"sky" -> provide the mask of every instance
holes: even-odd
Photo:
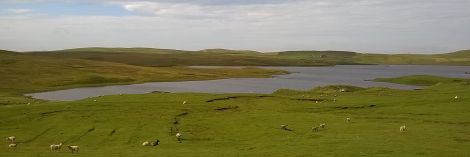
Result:
[[[52,50],[85,47],[146,47],[191,50],[219,48],[268,52],[290,50],[341,50],[371,53],[437,53],[448,52],[470,48],[470,0],[140,0],[0,0],[0,49],[19,51]]]

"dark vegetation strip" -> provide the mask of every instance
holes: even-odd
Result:
[[[45,134],[53,128],[48,128],[46,129],[32,138],[24,141],[22,142],[19,143],[27,143],[32,142],[39,138],[40,137]]]
[[[274,96],[231,96],[227,97],[219,98],[212,99],[205,101],[209,103],[210,102],[220,101],[233,99],[246,98],[263,98],[272,97],[276,97]]]
[[[79,136],[70,138],[63,143],[71,143],[79,140],[83,137],[90,133],[91,132],[95,131],[95,127],[93,127],[91,128],[86,131],[81,135]]]

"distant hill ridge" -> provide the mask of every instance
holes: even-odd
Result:
[[[59,58],[80,59],[121,63],[140,66],[148,66],[152,67],[157,66],[319,66],[342,65],[365,64],[385,64],[432,65],[470,65],[470,50],[465,50],[448,53],[438,54],[383,54],[361,53],[349,51],[331,51],[333,50],[321,51],[310,50],[302,51],[292,51],[270,52],[263,53],[255,51],[245,50],[213,49],[209,49],[197,51],[178,50],[170,49],[144,48],[137,47],[135,48],[115,48],[91,47],[89,48],[81,48],[51,51],[35,51],[28,53],[21,53],[25,55],[55,57]],[[9,51],[0,51],[4,53],[13,53]]]
[[[454,52],[448,53],[446,54],[470,54],[470,49],[468,50],[462,50]]]

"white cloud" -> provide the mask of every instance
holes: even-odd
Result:
[[[240,1],[182,0],[158,0],[154,1],[106,0],[108,4],[117,5],[136,15],[132,16],[43,16],[39,17],[15,16],[0,16],[0,48],[16,50],[59,49],[63,48],[92,46],[131,47],[135,46],[186,49],[194,50],[212,48],[250,49],[263,51],[315,49],[320,50],[347,50],[367,52],[443,52],[469,48],[470,38],[470,12],[467,8],[470,4],[470,0],[354,0],[315,0],[277,1],[259,0],[252,1],[244,0]]]
[[[30,13],[34,11],[30,9],[6,9],[5,12],[15,14],[21,14]]]

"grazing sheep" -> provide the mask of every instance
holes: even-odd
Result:
[[[17,144],[13,143],[11,144],[9,144],[8,147],[11,148],[16,148],[17,146]]]
[[[400,126],[400,130],[399,128],[400,132],[406,132],[407,130],[406,125],[405,127],[405,123],[404,125]]]
[[[186,101],[183,101],[183,105],[187,103]]]
[[[7,137],[6,140],[7,141],[12,142],[10,143],[14,143],[16,138],[15,136],[9,136],[11,137]]]
[[[175,135],[178,141],[181,142],[183,134],[182,136],[182,134],[178,132],[176,135]]]
[[[280,129],[281,128],[283,130],[290,131],[294,131],[290,129],[289,130],[288,125],[281,125]]]
[[[281,125],[280,129],[281,128],[283,130],[287,130],[288,128],[287,129],[288,125]]]
[[[351,118],[347,117],[346,120],[348,123],[351,121]]]
[[[155,146],[159,145],[159,142],[161,141],[157,140],[152,142],[151,141],[151,146]]]
[[[62,144],[63,143],[58,143],[60,144],[54,144],[50,145],[50,151],[59,150],[61,150]]]
[[[150,142],[148,141],[146,141],[142,143],[142,146],[150,146]]]
[[[454,99],[458,99],[460,97],[456,96],[455,95]]]
[[[321,128],[325,128],[327,126],[325,125],[327,124],[323,123],[318,126]]]
[[[97,102],[97,100],[95,99],[92,101]]]
[[[347,89],[344,88],[340,89],[340,92],[346,92],[346,90]]]
[[[155,146],[159,145],[159,142],[161,141],[157,140],[155,141],[153,141],[149,142],[151,141],[146,141],[142,143],[142,146]]]
[[[319,131],[319,127],[317,125],[316,127],[312,127],[312,131],[314,132],[318,132]]]
[[[79,151],[79,146],[67,146],[70,151],[71,149],[72,153],[76,152],[77,154]]]

